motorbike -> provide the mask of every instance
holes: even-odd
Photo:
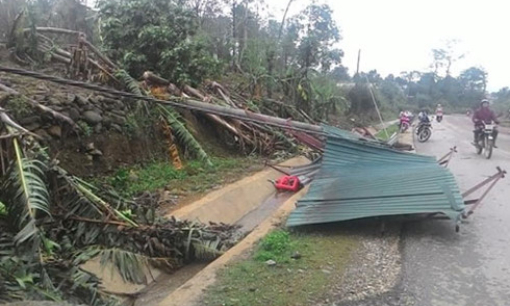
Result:
[[[479,129],[479,133],[477,142],[475,144],[477,152],[479,155],[483,152],[486,159],[490,159],[492,155],[494,143],[493,132],[497,127],[491,122],[485,122]]]
[[[432,126],[430,122],[431,121],[423,121],[419,123],[416,129],[416,133],[417,135],[418,141],[422,143],[428,141],[426,140],[430,139],[432,132]]]
[[[439,124],[442,120],[443,118],[443,115],[438,115],[437,114],[436,119]]]
[[[404,117],[400,118],[400,132],[403,133],[409,128],[410,124],[410,119],[407,117]]]

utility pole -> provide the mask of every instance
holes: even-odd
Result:
[[[358,53],[357,64],[357,68],[356,73],[358,76],[359,72],[360,64],[360,59],[361,49],[359,49]]]
[[[384,131],[386,136],[387,140],[389,140],[389,135],[386,128],[385,124],[384,124],[382,116],[379,109],[374,95],[371,86],[372,88],[372,85],[369,80],[367,76],[365,74],[365,77],[370,94],[375,107],[377,113]]]

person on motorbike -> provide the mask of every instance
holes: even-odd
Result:
[[[490,104],[487,99],[483,99],[480,104],[480,108],[476,110],[472,118],[472,120],[475,126],[474,135],[474,144],[477,145],[479,137],[482,133],[483,129],[485,123],[492,122],[499,124],[499,122],[494,112],[490,108]],[[493,147],[497,149],[496,142],[498,132],[495,128],[493,131],[493,141],[494,139]]]
[[[442,120],[443,116],[443,108],[441,104],[438,104],[436,108],[436,117],[439,123]]]
[[[407,110],[406,112],[402,112],[400,113],[399,124],[399,128],[402,129],[404,125],[409,126],[410,120],[409,116],[407,114]]]
[[[443,114],[443,108],[441,104],[438,104],[436,110],[436,115],[438,116],[442,116]]]
[[[430,120],[427,110],[421,110],[418,116],[420,124],[421,123],[430,123]]]

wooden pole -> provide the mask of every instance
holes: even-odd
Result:
[[[359,49],[358,54],[357,63],[357,67],[356,74],[359,74],[360,62],[361,49]]]
[[[382,117],[375,99],[375,97],[372,90],[371,85],[367,76],[365,76],[365,78],[367,82],[368,88],[370,93],[377,113],[386,136],[386,140],[387,138],[389,141],[389,136],[385,125],[383,121]]]

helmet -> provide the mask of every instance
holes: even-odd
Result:
[[[439,107],[441,107],[441,104],[436,105]]]
[[[485,103],[490,104],[489,100],[487,99],[482,99],[480,104],[483,105]]]

